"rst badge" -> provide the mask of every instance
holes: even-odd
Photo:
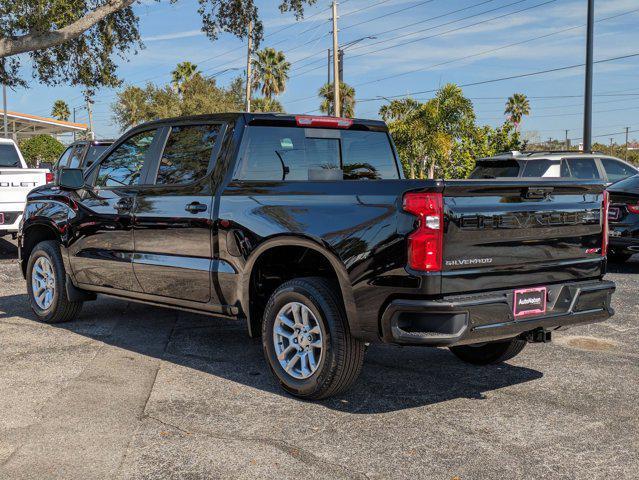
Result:
[[[514,291],[513,308],[513,314],[516,319],[524,316],[544,314],[546,310],[547,287],[539,287],[537,288],[523,289]]]

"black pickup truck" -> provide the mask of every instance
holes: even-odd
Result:
[[[528,342],[548,341],[554,329],[607,319],[613,313],[609,303],[615,284],[602,279],[606,266],[606,197],[598,181],[536,180],[404,180],[394,145],[384,122],[323,117],[235,113],[162,120],[138,126],[122,136],[89,170],[62,169],[58,183],[34,189],[29,195],[18,240],[31,305],[39,320],[52,323],[75,319],[83,303],[100,294],[245,321],[250,336],[261,336],[266,360],[283,388],[297,396],[316,399],[338,394],[352,384],[360,372],[367,342],[379,342],[449,348],[460,359],[477,364],[500,362],[516,356]]]

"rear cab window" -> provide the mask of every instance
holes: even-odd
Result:
[[[22,168],[22,166],[18,152],[16,146],[12,144],[6,143],[8,144],[0,144],[0,167],[13,168]]]
[[[388,134],[382,131],[350,130],[294,127],[260,126],[249,126],[243,138],[239,164],[234,178],[241,180],[258,181],[352,180],[380,179],[400,179],[396,160]]]
[[[470,176],[471,179],[484,179],[508,177],[519,177],[520,166],[518,162],[514,160],[479,160],[476,165]]]

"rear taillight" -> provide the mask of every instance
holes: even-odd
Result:
[[[409,193],[404,196],[403,207],[405,211],[418,217],[418,228],[408,236],[408,262],[410,267],[415,270],[433,272],[442,270],[443,230],[443,198],[441,193]]]
[[[353,123],[353,120],[348,118],[315,116],[295,116],[297,126],[310,127],[316,127],[339,128],[346,129],[351,127]]]
[[[52,183],[54,180],[54,174],[50,172],[47,172],[45,178],[47,184]]]
[[[609,211],[609,192],[604,190],[603,195],[602,228],[602,237],[603,235],[602,244],[602,256],[606,256],[607,252],[609,237],[609,217],[608,219]]]
[[[626,207],[629,212],[633,214],[639,214],[639,204],[627,204]]]

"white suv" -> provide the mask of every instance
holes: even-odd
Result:
[[[639,169],[631,164],[615,157],[596,153],[583,153],[574,151],[518,152],[514,151],[486,158],[478,159],[470,178],[511,178],[515,177],[524,178],[537,178],[600,179],[605,183],[610,184],[639,173]]]

